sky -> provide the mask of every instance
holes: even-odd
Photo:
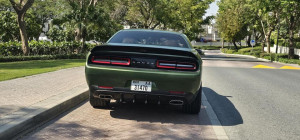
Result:
[[[217,1],[220,1],[218,0],[214,1],[216,2],[211,3],[209,9],[205,11],[208,12],[205,14],[205,18],[207,16],[216,15],[218,10],[219,9],[217,5]]]

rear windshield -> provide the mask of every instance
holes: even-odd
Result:
[[[119,32],[110,39],[108,43],[117,43],[136,44],[154,45],[161,46],[166,46],[179,47],[188,48],[188,46],[186,42],[182,36],[176,34],[168,33],[157,32],[139,31],[123,31]]]

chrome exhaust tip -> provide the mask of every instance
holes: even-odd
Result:
[[[183,105],[185,103],[181,100],[172,100],[168,103],[171,105]]]
[[[101,99],[109,100],[113,98],[112,97],[111,95],[106,95],[100,94],[99,97]]]

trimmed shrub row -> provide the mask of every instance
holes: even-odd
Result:
[[[230,54],[234,54],[237,53],[236,50],[231,50],[227,48],[223,48],[225,49],[221,49],[220,48],[221,52]]]
[[[84,53],[88,51],[94,47],[95,45],[90,44],[86,44],[86,50],[83,50],[82,45],[81,46],[80,42],[58,42],[38,41],[34,41],[34,40],[29,42],[29,54],[30,56],[39,55],[64,55],[75,54],[80,53],[78,52]],[[23,54],[22,50],[22,46],[20,42],[2,42],[4,43],[0,43],[0,56],[22,56]]]
[[[278,39],[278,44],[279,46],[283,46],[288,47],[289,45],[288,39]],[[300,38],[296,38],[295,41],[295,48],[296,48],[300,49]],[[277,43],[277,39],[274,39],[274,44],[276,44]]]
[[[21,61],[38,60],[46,60],[63,59],[84,59],[86,58],[86,54],[70,54],[66,55],[44,55],[28,56],[4,56],[0,57],[0,62],[8,62]]]
[[[296,64],[300,64],[299,56],[295,55],[295,59],[288,59],[288,54],[278,54],[272,53],[270,54],[266,53],[262,53],[261,51],[261,47],[254,47],[252,52],[251,53],[252,48],[247,48],[239,49],[238,51],[234,50],[230,50],[226,48],[225,49],[221,49],[221,52],[231,54],[238,54],[251,55],[260,58],[268,59],[268,60],[281,62],[285,63]]]

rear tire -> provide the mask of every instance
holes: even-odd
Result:
[[[110,100],[105,100],[97,98],[95,98],[92,94],[91,92],[89,95],[89,101],[92,107],[93,106],[95,108],[103,108],[109,106],[110,102]]]
[[[187,113],[194,114],[198,114],[200,112],[201,106],[201,102],[202,90],[202,86],[201,86],[196,96],[195,100],[191,103],[185,103],[183,106],[183,111]]]

